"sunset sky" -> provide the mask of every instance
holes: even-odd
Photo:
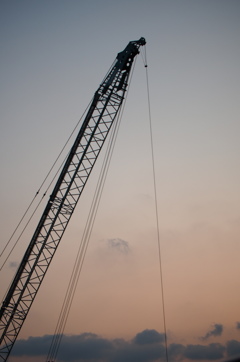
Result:
[[[240,354],[240,192],[240,163],[240,0],[229,0],[1,0],[0,5],[1,78],[0,97],[0,118],[1,122],[0,143],[1,187],[0,196],[1,252],[118,53],[124,49],[129,41],[145,37],[146,41],[154,151],[166,326],[169,350],[169,361],[223,361]],[[110,168],[77,290],[65,330],[65,334],[58,358],[58,362],[144,362],[165,361],[163,312],[159,265],[157,230],[155,210],[146,75],[142,54],[138,56]],[[44,362],[57,321],[95,188],[102,158],[100,157],[81,198],[12,352],[9,362]],[[2,300],[26,249],[51,190],[52,186],[28,229],[0,272]],[[1,258],[1,266],[16,240],[17,234]],[[47,183],[39,194],[38,202],[47,188]]]

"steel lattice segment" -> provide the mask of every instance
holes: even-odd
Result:
[[[19,332],[24,322],[52,259],[79,199],[115,118],[118,114],[123,101],[133,60],[137,53],[139,46],[145,44],[141,38],[138,42],[130,42],[123,52],[119,53],[115,63],[96,92],[85,119],[70,152],[38,225],[21,263],[0,311],[0,333],[1,337],[0,356],[0,361],[6,361]]]

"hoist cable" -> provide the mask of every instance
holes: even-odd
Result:
[[[99,178],[98,185],[96,189],[93,201],[91,207],[86,226],[83,234],[83,238],[78,252],[77,258],[74,265],[74,269],[72,273],[70,283],[65,297],[64,304],[61,311],[61,315],[55,332],[55,336],[50,353],[47,359],[53,361],[57,354],[58,349],[62,338],[62,335],[67,319],[72,303],[76,288],[79,277],[81,272],[87,249],[88,244],[91,234],[97,211],[99,204],[102,192],[105,177],[107,169],[107,163],[109,159],[110,155],[110,150],[109,150],[101,172],[101,176]]]
[[[65,143],[51,167],[47,174],[43,180],[35,195],[29,204],[20,220],[2,250],[0,254],[0,258],[2,257],[4,253],[20,226],[23,222],[26,216],[34,202],[34,201],[39,194],[43,186],[46,182],[55,166],[66,147],[83,118],[91,103],[93,98],[91,100],[84,111],[82,115],[73,129]],[[26,222],[25,225],[19,235],[7,256],[3,262],[0,268],[0,272],[4,266],[15,248],[34,215],[41,203],[44,197],[54,181],[63,165],[67,157],[68,156],[66,156],[49,184],[46,190],[37,206]],[[111,65],[108,72],[109,72],[112,67]]]
[[[114,123],[110,133],[110,137],[100,173],[95,191],[81,241],[75,261],[65,296],[57,324],[49,351],[47,357],[46,361],[54,362],[56,358],[62,340],[63,334],[69,314],[70,310],[76,290],[78,282],[82,269],[92,231],[99,206],[105,183],[114,149],[126,101],[124,101],[120,111]],[[127,91],[125,100],[126,100],[130,86],[133,72],[132,72],[130,77],[129,86]],[[133,69],[135,66],[135,62],[134,60]]]
[[[164,288],[163,277],[162,262],[161,243],[160,236],[159,217],[157,197],[156,176],[155,164],[154,149],[153,135],[152,122],[151,110],[150,95],[149,80],[148,71],[147,56],[146,47],[145,45],[144,64],[146,72],[147,99],[148,103],[148,108],[149,126],[150,132],[151,152],[152,164],[153,186],[154,192],[155,212],[157,232],[158,255],[159,263],[159,269],[161,289],[162,303],[163,322],[164,332],[165,349],[166,361],[168,362],[169,359],[168,354],[168,348],[167,331],[166,322],[165,303]]]
[[[111,137],[109,145],[111,148],[107,153],[101,172],[101,176],[99,178],[98,185],[95,191],[94,197],[86,226],[84,232],[83,243],[79,249],[78,258],[75,263],[75,274],[72,273],[72,286],[68,288],[73,294],[71,298],[68,298],[69,306],[67,307],[65,306],[63,314],[62,321],[59,323],[59,327],[57,331],[55,331],[55,339],[54,343],[55,345],[52,349],[52,354],[50,354],[48,360],[53,361],[56,357],[60,344],[67,319],[73,299],[77,285],[77,284],[83,264],[92,230],[96,216],[97,211],[102,193],[104,184],[106,179],[107,173],[111,158],[115,141],[114,142],[113,137]],[[114,137],[115,139],[117,134],[120,122],[116,122],[117,126],[113,132]],[[63,321],[64,316],[66,321]]]
[[[47,174],[43,180],[35,195],[31,201],[23,215],[14,230],[0,254],[0,258],[2,257],[4,253],[20,226],[23,222],[26,216],[40,192],[50,175],[57,163],[62,154],[77,128],[82,119],[86,112],[92,100],[91,100],[80,118],[70,134],[64,145],[60,151],[58,155]],[[51,186],[54,180],[57,176],[65,161],[67,157],[68,156],[66,156],[53,177],[41,199],[26,222],[25,225],[19,235],[0,268],[0,272],[4,266],[18,243],[23,234],[40,205],[44,197]]]

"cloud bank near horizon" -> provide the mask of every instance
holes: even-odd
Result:
[[[134,361],[143,362],[152,362],[166,359],[165,340],[164,334],[160,333],[153,329],[146,329],[136,335],[130,342],[123,339],[112,339],[103,338],[93,333],[84,333],[77,335],[63,336],[62,343],[59,351],[58,360],[62,362],[81,362],[85,361],[98,362],[130,362]],[[168,345],[168,353],[170,360],[179,361],[187,360],[192,361],[204,360],[209,361],[215,361],[227,358],[232,358],[240,355],[240,341],[234,340],[228,340],[226,344],[216,343],[211,343],[207,345],[199,344],[192,344],[186,345],[174,343]],[[47,355],[52,339],[53,335],[46,335],[41,337],[30,337],[26,340],[18,340],[12,352],[12,356],[19,357],[25,356],[34,358],[35,357]]]

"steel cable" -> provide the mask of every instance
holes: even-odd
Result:
[[[53,362],[56,360],[59,348],[63,337],[63,333],[65,328],[72,304],[75,294],[78,282],[82,269],[87,250],[87,249],[94,224],[99,206],[105,183],[109,168],[118,133],[128,93],[130,86],[133,73],[132,71],[127,92],[126,97],[120,112],[113,126],[110,137],[97,184],[86,223],[81,241],[72,271],[71,275],[60,313],[52,340],[47,357],[46,362]],[[133,66],[135,68],[135,60]]]
[[[168,349],[167,331],[166,322],[165,301],[163,277],[162,262],[161,242],[160,237],[159,217],[157,197],[156,174],[155,166],[154,147],[153,136],[151,111],[150,96],[149,81],[148,70],[147,57],[146,46],[144,46],[145,52],[143,59],[144,64],[146,71],[147,98],[148,106],[149,127],[150,131],[151,154],[152,164],[153,185],[154,193],[155,212],[157,232],[158,257],[159,261],[159,265],[160,283],[161,287],[162,305],[163,320],[164,328],[164,333],[165,351],[166,361],[169,362]]]
[[[31,208],[35,200],[38,196],[40,192],[53,170],[66,147],[80,123],[88,108],[91,102],[91,100],[88,105],[72,131],[58,155],[47,174],[43,180],[35,195],[29,204],[26,210],[9,238],[1,252],[0,257],[1,259],[4,253],[12,240],[14,236],[22,224],[27,215]],[[21,238],[26,229],[33,217],[40,205],[43,199],[47,193],[53,182],[55,180],[67,157],[67,155],[64,159],[47,187],[47,188],[42,197],[35,208],[23,227],[22,230],[1,265],[0,270],[1,271]]]

